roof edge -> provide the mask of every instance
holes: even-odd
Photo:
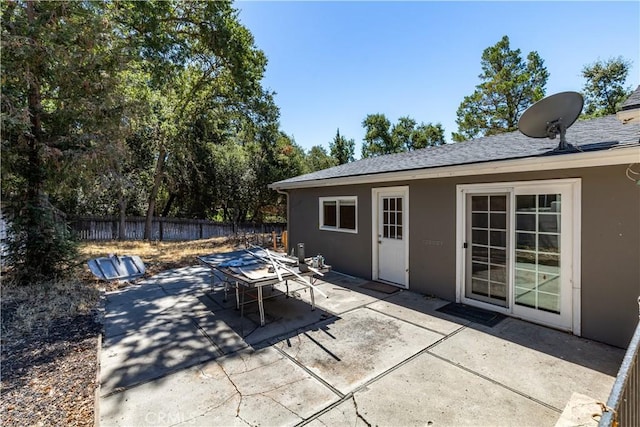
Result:
[[[580,152],[542,158],[538,156],[515,159],[501,160],[478,163],[390,172],[293,182],[288,183],[278,182],[269,184],[268,189],[281,190],[376,183],[463,176],[484,175],[502,173],[524,172],[565,169],[637,163],[640,158],[640,145],[629,145],[612,148],[606,151]]]

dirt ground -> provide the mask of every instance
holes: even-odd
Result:
[[[195,256],[232,249],[238,242],[223,238],[188,242],[89,242],[81,244],[78,271],[74,277],[53,283],[18,287],[2,276],[0,312],[2,319],[0,342],[1,346],[0,375],[1,382],[0,401],[0,426],[94,426],[94,406],[97,384],[97,349],[102,327],[100,306],[101,296],[105,290],[113,290],[128,285],[124,283],[108,284],[97,280],[90,274],[86,265],[86,260],[111,254],[140,256],[147,268],[146,277],[165,270],[195,264]]]

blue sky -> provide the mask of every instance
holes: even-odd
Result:
[[[461,2],[392,2],[364,1],[342,2],[239,1],[235,3],[241,21],[254,35],[256,46],[264,51],[269,60],[263,85],[276,93],[275,101],[280,108],[280,127],[307,151],[316,144],[327,148],[339,127],[341,134],[356,141],[356,158],[360,157],[363,129],[361,123],[367,114],[384,113],[394,124],[399,117],[408,115],[419,122],[443,124],[448,142],[452,131],[457,131],[456,111],[464,97],[471,94],[479,82],[481,56],[484,49],[495,44],[505,35],[509,36],[512,49],[520,48],[523,57],[535,50],[540,54],[550,74],[547,86],[547,95],[566,90],[581,91],[584,83],[581,73],[583,66],[594,62],[620,56],[633,62],[626,85],[636,88],[640,82],[640,2],[518,2]]]

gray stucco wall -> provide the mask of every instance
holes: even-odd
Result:
[[[325,262],[338,271],[359,277],[371,278],[371,188],[364,186],[351,186],[349,187],[338,187],[297,190],[289,193],[289,213],[288,226],[290,247],[294,247],[299,242],[304,242],[306,257],[321,254],[325,257]],[[319,203],[318,198],[327,196],[357,196],[357,234],[319,230]]]
[[[638,320],[638,308],[637,299],[640,294],[640,188],[624,176],[625,166],[614,168],[598,168],[585,175],[583,181],[582,214],[582,288],[581,299],[583,336],[588,337],[622,347],[626,347],[630,340],[635,324]]]
[[[456,185],[465,184],[569,178],[582,178],[581,295],[581,318],[582,336],[621,347],[627,346],[638,319],[637,299],[640,294],[640,188],[625,177],[625,165],[594,168],[436,179],[368,185],[326,187],[290,191],[289,220],[290,243],[305,242],[307,256],[321,253],[337,271],[365,278],[371,278],[371,189],[387,186],[409,185],[409,240],[410,290],[455,301],[456,281]],[[318,196],[358,196],[358,234],[353,234],[319,230]]]

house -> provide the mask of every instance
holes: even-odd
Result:
[[[630,95],[621,105],[619,110],[616,114],[616,117],[623,123],[635,122],[636,123],[640,122],[640,87]]]
[[[638,320],[638,299],[640,287],[640,120],[622,122],[613,115],[574,123],[566,132],[566,139],[580,151],[556,153],[557,140],[528,138],[519,131],[409,152],[369,158],[274,183],[269,187],[287,195],[289,242],[304,242],[307,256],[320,253],[335,270],[355,276],[393,284],[401,288],[502,313],[620,347],[627,347]],[[633,96],[636,104],[625,106],[625,112],[640,108],[640,86]]]

